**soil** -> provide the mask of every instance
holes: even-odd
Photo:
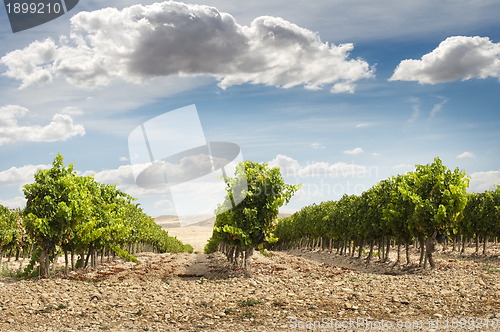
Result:
[[[492,331],[500,331],[500,246],[490,245],[488,257],[474,256],[471,247],[464,257],[450,250],[436,252],[437,270],[423,271],[415,265],[394,267],[395,249],[391,253],[391,264],[375,260],[371,262],[317,250],[292,250],[284,252],[270,252],[271,256],[267,257],[257,252],[253,259],[253,278],[245,278],[242,269],[229,264],[224,256],[218,252],[208,255],[200,253],[167,254],[138,253],[139,264],[117,260],[102,264],[93,269],[80,269],[65,276],[62,271],[49,279],[15,280],[7,276],[0,278],[0,331],[252,331],[327,330],[379,330],[391,328],[395,330],[442,330],[457,331],[469,328]],[[16,262],[3,263],[5,276],[7,265],[14,270],[18,267]],[[418,258],[418,253],[412,249],[411,256],[414,263]]]

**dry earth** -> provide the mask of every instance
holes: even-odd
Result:
[[[212,234],[213,224],[211,225],[195,225],[188,227],[170,227],[166,229],[170,236],[174,236],[181,240],[183,243],[187,243],[193,246],[194,251],[203,252],[205,246]]]
[[[205,244],[206,244],[211,236],[215,220],[215,217],[208,215],[194,215],[189,218],[189,216],[184,217],[184,222],[188,222],[189,226],[181,227],[180,223],[177,216],[167,215],[155,217],[155,222],[168,232],[169,235],[176,237],[184,243],[192,245],[195,251],[203,252]],[[200,222],[193,222],[196,220],[203,220]]]
[[[365,330],[367,324],[376,330],[392,326],[395,330],[399,324],[408,328],[402,330],[440,330],[459,331],[469,327],[500,332],[500,245],[490,250],[496,256],[482,257],[460,257],[455,252],[437,253],[437,270],[423,272],[414,268],[391,268],[391,264],[375,262],[367,264],[361,260],[318,251],[295,250],[286,252],[273,252],[271,258],[256,253],[253,263],[254,279],[244,278],[241,269],[230,266],[221,254],[139,254],[140,265],[119,260],[104,264],[94,269],[78,270],[65,277],[61,274],[51,279],[16,281],[8,277],[0,278],[0,331],[289,331],[298,328],[316,330]],[[459,326],[462,318],[469,319],[466,326]],[[417,259],[416,253],[412,253],[412,259]]]

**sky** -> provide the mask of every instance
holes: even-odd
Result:
[[[129,136],[179,109],[196,109],[191,119],[155,132],[165,157],[208,142],[229,142],[240,146],[238,158],[226,161],[229,167],[239,160],[249,160],[279,166],[286,182],[303,186],[281,212],[293,212],[309,204],[338,199],[344,194],[359,194],[383,179],[413,170],[415,165],[431,163],[437,155],[451,169],[458,167],[470,176],[470,192],[489,190],[500,183],[500,29],[498,1],[369,1],[326,0],[310,1],[204,1],[164,2],[121,0],[96,1],[86,0],[56,20],[13,34],[4,7],[0,8],[0,204],[13,208],[25,206],[23,185],[33,182],[35,170],[48,168],[58,153],[62,154],[66,164],[74,163],[79,175],[93,175],[97,181],[112,184],[133,196],[149,215],[199,213],[200,206],[222,203],[212,190],[218,177],[201,184],[187,183],[174,198],[173,187],[151,189],[136,185],[134,168],[136,161]]]

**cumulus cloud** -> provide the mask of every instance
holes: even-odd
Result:
[[[8,71],[4,75],[8,77],[14,78],[22,82],[20,88],[24,88],[31,85],[40,85],[40,84],[52,81],[53,75],[52,62],[57,58],[57,47],[53,40],[48,39],[42,42],[40,41],[35,41],[23,50],[16,50],[9,53],[0,59],[0,63],[8,66]]]
[[[458,159],[470,158],[474,158],[476,156],[471,152],[466,152],[468,151],[464,152],[458,155],[457,156]]]
[[[500,78],[500,43],[493,43],[488,37],[478,37],[454,36],[448,38],[439,44],[439,46],[431,52],[423,56],[420,60],[410,59],[404,60],[398,65],[390,79],[392,81],[398,80],[405,81],[417,81],[422,84],[433,84],[461,80],[467,80],[475,78],[483,79],[489,77]]]
[[[119,189],[136,198],[151,196],[160,196],[168,193],[168,188],[163,187],[159,188],[148,189],[137,186],[134,177],[133,166],[129,165],[123,165],[113,169],[105,169],[100,171],[88,170],[82,172],[78,172],[79,175],[86,176],[93,175],[95,180],[99,182],[113,185],[116,184]]]
[[[124,165],[114,169],[107,169],[96,172],[94,171],[86,171],[82,173],[82,176],[87,176],[94,175],[94,179],[99,182],[110,184],[116,184],[122,188],[131,186],[135,184],[133,172],[131,165]]]
[[[17,185],[22,186],[22,185],[34,182],[34,175],[38,169],[46,169],[51,167],[51,165],[26,165],[21,167],[12,167],[8,170],[0,171],[0,186],[4,186]]]
[[[0,171],[0,186],[21,185],[34,182],[34,174],[39,170],[47,169],[52,167],[52,165],[47,165],[42,164],[38,165],[26,165],[19,167],[12,167],[8,170]],[[98,172],[90,171],[78,172],[78,175],[85,176],[94,175],[95,180],[101,182],[111,184],[117,184],[120,186],[130,186],[135,184],[131,166],[126,164],[125,166],[121,166],[116,169],[106,169]]]
[[[28,126],[23,126],[18,124],[18,119],[26,115],[30,110],[17,105],[8,105],[0,108],[0,145],[17,141],[40,142],[45,142],[64,141],[73,136],[80,135],[82,137],[85,133],[84,127],[80,125],[74,125],[73,120],[69,114],[55,114],[49,124],[45,126],[34,125]]]
[[[358,148],[355,148],[351,150],[346,150],[345,149],[344,154],[348,154],[352,155],[359,154],[364,152],[362,148],[360,147],[356,147]]]
[[[14,198],[6,200],[0,200],[0,205],[4,206],[11,209],[20,208],[24,208],[26,204],[26,198],[23,196],[18,196]]]
[[[500,171],[488,171],[486,172],[477,172],[470,174],[471,179],[470,180],[468,192],[483,192],[487,190],[494,190],[496,189],[495,185],[500,185]]]
[[[348,164],[344,162],[339,162],[332,164],[325,162],[317,162],[309,163],[305,166],[301,166],[298,161],[290,157],[284,155],[278,154],[276,158],[269,162],[269,166],[279,166],[281,172],[284,176],[305,177],[303,178],[312,177],[341,177],[352,176],[362,174],[366,174],[369,170],[364,166],[353,164]]]
[[[300,169],[300,165],[298,161],[290,157],[280,154],[278,154],[273,160],[268,163],[270,167],[279,167],[282,174],[292,173],[294,174]]]
[[[116,184],[118,188],[126,193],[143,201],[153,200],[154,207],[162,213],[168,213],[173,214],[175,210],[179,215],[188,215],[204,213],[208,211],[212,212],[220,201],[215,194],[220,191],[224,192],[224,187],[215,182],[197,181],[186,182],[175,195],[166,188],[144,189],[135,184],[132,165],[122,165],[115,169],[106,169],[99,171],[86,170],[82,172],[78,171],[78,175],[85,176],[93,175],[96,181],[109,184]],[[296,177],[298,181],[307,178],[346,178],[350,176],[366,177],[370,176],[368,167],[340,162],[335,163],[321,162],[313,162],[302,165],[296,160],[288,156],[279,154],[268,164],[273,167],[278,165],[282,174],[286,177]],[[8,170],[0,172],[0,186],[19,185],[33,182],[33,175],[37,169],[49,169],[52,165],[27,165],[18,168],[14,167]],[[312,185],[305,184],[306,193],[304,197],[310,198],[316,195],[323,198],[325,193]],[[23,206],[24,202],[23,197],[17,197],[9,201],[4,201],[6,206],[13,207]],[[340,193],[350,190],[349,184],[338,184],[331,188],[331,192]],[[178,209],[187,206],[187,210]]]
[[[265,16],[254,19],[249,26],[239,25],[230,14],[221,12],[213,7],[169,1],[150,5],[135,5],[124,9],[108,8],[90,12],[80,12],[71,19],[71,33],[56,42],[50,39],[34,42],[24,49],[10,52],[0,60],[8,69],[4,75],[21,81],[21,88],[49,82],[57,75],[65,76],[67,81],[76,86],[91,87],[107,85],[115,78],[137,83],[156,76],[177,75],[210,75],[217,79],[221,88],[247,83],[267,85],[286,88],[301,86],[315,90],[328,86],[332,93],[352,93],[358,80],[373,77],[373,69],[363,59],[349,59],[349,52],[354,48],[351,43],[337,45],[322,42],[318,34],[280,18]]]
[[[172,188],[165,186],[156,186],[152,188],[146,188],[136,185],[133,168],[137,165],[123,165],[113,169],[107,169],[99,171],[88,170],[80,174],[86,176],[93,175],[96,181],[108,184],[116,184],[119,189],[134,197],[156,197],[171,193]],[[201,200],[204,196],[206,201],[207,192],[211,194],[220,189],[220,182],[199,182],[193,181],[184,182],[180,188],[179,185],[182,181],[172,181],[168,183],[173,185],[177,193],[180,190],[179,196],[189,197],[191,201]],[[179,170],[178,164],[169,164],[167,165],[162,165],[162,171],[167,172],[171,175],[186,176],[186,171]],[[217,206],[217,196],[213,195],[208,195],[215,200],[210,202],[214,207],[211,211]],[[188,174],[191,180],[192,175],[190,167]],[[224,191],[224,185],[221,190]],[[171,180],[169,176],[169,181]]]

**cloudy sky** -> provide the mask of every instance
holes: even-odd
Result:
[[[176,205],[169,189],[149,189],[136,186],[132,166],[134,157],[129,154],[129,135],[147,121],[188,105],[196,105],[198,117],[191,122],[201,126],[205,142],[228,142],[240,145],[242,159],[279,165],[287,182],[304,184],[285,211],[293,211],[311,203],[340,198],[343,194],[360,193],[384,178],[412,170],[415,164],[427,164],[437,155],[451,168],[459,167],[471,176],[470,191],[481,192],[500,184],[500,23],[498,16],[500,5],[497,1],[349,1],[345,0],[236,2],[232,1],[140,2],[131,0],[85,1],[55,20],[22,32],[12,33],[4,6],[0,10],[0,204],[12,207],[24,206],[23,184],[32,182],[35,170],[49,166],[57,153],[62,153],[66,163],[74,162],[80,175],[93,174],[100,182],[113,183],[136,198],[150,215],[175,214]],[[161,141],[167,152],[192,144],[191,125],[184,123],[171,132],[166,125]],[[195,186],[185,185],[183,195],[194,211],[206,201],[214,200],[211,185]]]

